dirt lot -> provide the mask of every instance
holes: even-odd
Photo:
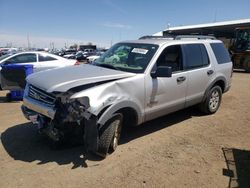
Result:
[[[223,96],[223,101],[219,111],[215,115],[204,116],[192,108],[187,109],[164,117],[135,128],[131,128],[123,137],[121,143],[116,152],[109,156],[104,161],[92,156],[86,157],[83,146],[66,146],[58,150],[51,149],[46,139],[38,134],[35,129],[22,115],[20,110],[21,102],[6,103],[4,98],[5,92],[0,92],[0,131],[1,135],[0,154],[0,187],[6,188],[11,187],[96,187],[217,187],[234,187],[238,185],[242,187],[250,187],[250,73],[234,73],[232,89]]]

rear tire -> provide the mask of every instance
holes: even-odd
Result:
[[[215,113],[218,109],[220,105],[222,97],[222,90],[220,86],[216,85],[217,86],[212,87],[208,93],[206,97],[205,101],[200,104],[200,110],[206,114],[211,114]]]
[[[250,73],[250,58],[246,58],[243,63],[243,68],[244,68],[246,72]]]
[[[118,113],[120,114],[114,114],[111,119],[107,121],[104,126],[100,129],[99,134],[98,149],[96,153],[98,155],[104,158],[107,156],[109,149],[114,152],[117,147],[120,136],[122,123],[122,114]]]

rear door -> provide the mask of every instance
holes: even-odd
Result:
[[[190,106],[196,104],[202,101],[202,99],[204,95],[206,89],[213,79],[215,75],[214,71],[214,67],[212,63],[210,63],[210,60],[207,52],[206,47],[204,44],[185,44],[183,45],[184,53],[184,70],[187,72],[188,76],[187,90],[186,103],[185,107]]]

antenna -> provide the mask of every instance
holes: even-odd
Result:
[[[212,22],[216,22],[217,20],[217,8],[215,11],[214,17],[214,21]]]

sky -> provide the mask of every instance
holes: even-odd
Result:
[[[52,42],[56,48],[67,47],[73,44],[86,44],[90,42],[100,47],[109,47],[118,41],[136,39],[142,36],[156,33],[165,29],[170,25],[170,27],[184,25],[189,25],[250,18],[250,0],[176,0],[94,0],[0,0],[0,48],[7,45],[27,47],[29,38],[30,45],[33,47],[50,48]]]

